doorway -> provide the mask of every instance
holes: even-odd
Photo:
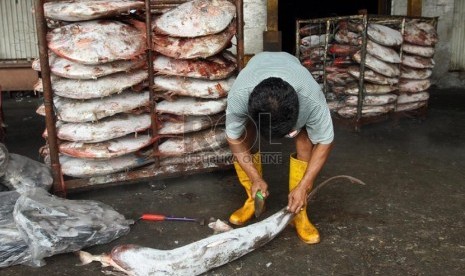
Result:
[[[382,14],[386,15],[390,14],[390,0],[330,0],[326,1],[304,0],[282,0],[278,2],[278,27],[282,34],[282,51],[284,51],[294,55],[295,53],[296,20],[301,19],[310,19],[317,18],[338,16],[355,15],[359,13],[359,10],[366,9],[368,14]]]

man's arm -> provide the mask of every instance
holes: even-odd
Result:
[[[324,165],[329,155],[332,148],[332,143],[328,144],[316,144],[313,149],[311,155],[306,172],[297,187],[292,190],[289,194],[289,198],[288,209],[291,212],[296,213],[300,212],[300,209],[306,205],[307,201],[307,196],[308,192],[312,189],[314,181]]]

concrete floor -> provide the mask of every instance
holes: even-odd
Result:
[[[298,239],[293,229],[289,227],[270,243],[227,265],[210,271],[206,275],[448,275],[465,275],[465,90],[433,90],[426,120],[407,118],[364,126],[359,133],[336,125],[335,147],[316,183],[336,175],[351,175],[366,182],[366,186],[353,185],[346,181],[337,181],[321,190],[308,206],[309,216],[319,230],[322,240],[318,245],[306,245]],[[92,199],[107,203],[129,218],[136,218],[145,212],[155,212],[183,216],[227,219],[229,214],[242,204],[245,195],[232,170],[228,170],[166,180],[155,183],[141,183],[102,189],[70,195],[74,199]],[[199,240],[213,234],[208,227],[190,223],[162,222],[138,222],[129,234],[109,244],[87,248],[89,252],[96,254],[107,252],[115,245],[130,243],[161,249],[169,249]],[[11,152],[25,155],[38,160],[38,150],[42,143],[43,120],[34,111],[40,100],[34,97],[6,98],[4,106],[8,129],[5,143]],[[101,275],[103,270],[98,263],[78,267],[79,259],[71,253],[46,258],[47,265],[41,268],[17,266],[0,270],[1,275]],[[272,190],[265,218],[287,204],[288,154],[294,149],[290,141],[283,140],[281,144],[266,149],[282,153],[282,164],[264,165],[264,174]]]

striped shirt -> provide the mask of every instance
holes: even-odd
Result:
[[[226,135],[232,139],[238,139],[244,132],[248,119],[248,100],[251,93],[255,86],[262,81],[270,77],[278,77],[289,83],[295,90],[298,94],[299,106],[298,118],[294,130],[300,130],[305,126],[310,140],[314,144],[328,144],[332,142],[334,138],[334,134],[332,121],[329,109],[326,102],[325,97],[319,85],[306,68],[302,66],[297,58],[288,53],[282,52],[261,52],[252,57],[245,68],[239,73],[228,94],[226,114]]]

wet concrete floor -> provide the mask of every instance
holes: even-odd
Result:
[[[426,119],[406,118],[363,126],[361,132],[336,125],[335,147],[326,165],[318,178],[317,183],[335,175],[351,175],[365,182],[366,186],[355,185],[344,180],[336,181],[320,191],[308,206],[309,216],[321,233],[321,243],[308,246],[299,240],[291,227],[286,228],[279,236],[264,246],[224,266],[209,271],[205,275],[463,275],[465,266],[465,90],[433,90]],[[68,198],[99,200],[112,206],[128,218],[138,218],[143,212],[155,212],[179,216],[227,219],[230,213],[240,207],[246,195],[238,182],[233,169],[151,182],[145,182],[72,194]],[[95,254],[107,252],[115,245],[131,243],[159,249],[172,249],[207,237],[213,233],[208,227],[192,223],[172,222],[137,222],[128,235],[108,244],[91,247],[85,250]],[[38,148],[44,143],[41,137],[44,120],[33,112],[41,100],[34,97],[10,98],[6,95],[4,108],[8,129],[5,143],[10,151],[39,160]],[[279,145],[267,146],[264,150],[281,153],[281,162],[264,165],[264,175],[270,186],[271,195],[267,203],[268,207],[263,219],[287,205],[288,154],[294,150],[291,141],[281,140]],[[46,258],[47,265],[40,268],[16,266],[0,270],[0,275],[102,275],[102,271],[111,271],[95,263],[80,267],[78,258],[71,253]]]

